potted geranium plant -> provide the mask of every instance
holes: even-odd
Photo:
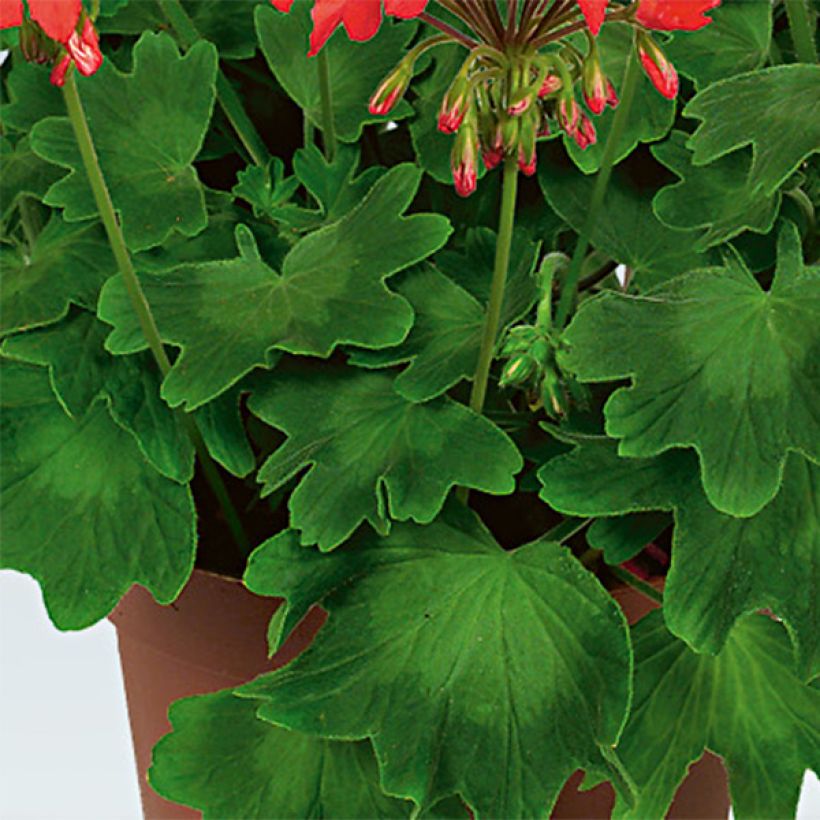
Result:
[[[820,200],[820,82],[813,11],[803,1],[631,0],[3,0],[2,197],[2,564],[39,580],[50,616],[60,629],[81,629],[112,613],[121,630],[139,607],[160,644],[168,614],[193,611],[161,662],[196,645],[237,657],[176,692],[218,689],[172,706],[173,731],[158,744],[148,781],[163,797],[214,817],[549,816],[568,777],[580,769],[586,789],[608,780],[617,816],[663,817],[689,767],[707,750],[723,759],[737,817],[792,816],[804,770],[819,762],[817,567],[820,563],[820,274],[815,210]],[[164,729],[166,701],[133,719],[152,743]],[[703,782],[704,816],[726,811],[726,795]]]

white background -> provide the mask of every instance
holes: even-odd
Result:
[[[80,633],[59,633],[48,622],[37,585],[26,576],[3,571],[0,575],[0,819],[11,820],[140,820],[141,812],[114,630],[106,621]],[[820,786],[816,778],[807,776],[797,816],[801,820],[820,820]]]

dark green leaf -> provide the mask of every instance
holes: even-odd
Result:
[[[539,473],[543,499],[560,512],[582,516],[609,516],[651,510],[675,510],[672,561],[665,592],[664,612],[669,628],[699,651],[715,653],[721,650],[736,619],[746,613],[768,608],[784,619],[793,637],[801,672],[809,676],[820,668],[820,622],[816,605],[817,568],[820,564],[820,520],[820,469],[794,454],[789,458],[779,494],[761,512],[749,518],[734,518],[714,510],[702,493],[696,459],[690,451],[674,450],[652,459],[619,458],[613,441],[590,442],[547,463]]]
[[[642,619],[633,629],[636,669],[633,711],[618,748],[636,782],[638,798],[633,810],[617,804],[614,817],[640,819],[664,816],[689,765],[707,748],[723,757],[728,770],[734,815],[743,818],[785,818],[794,816],[805,768],[820,768],[820,693],[816,687],[802,683],[793,673],[787,637],[781,625],[761,615],[747,616],[732,632],[722,652],[716,657],[697,655],[668,632],[658,611]]]
[[[709,257],[694,250],[698,232],[673,230],[660,223],[652,209],[652,197],[657,189],[655,183],[649,188],[630,177],[631,168],[621,166],[613,173],[599,217],[591,229],[591,242],[594,247],[632,270],[639,285],[644,287],[707,264]],[[570,224],[576,232],[584,231],[595,179],[587,177],[568,166],[552,144],[542,155],[538,175],[539,183],[551,207]]]
[[[310,234],[295,245],[284,261],[281,276],[262,261],[252,234],[244,226],[236,229],[240,258],[185,266],[161,275],[143,277],[143,285],[164,339],[184,349],[163,386],[163,395],[173,407],[184,403],[191,410],[214,398],[256,366],[266,366],[271,349],[327,357],[339,343],[350,343],[376,348],[401,342],[412,324],[412,310],[404,299],[388,290],[383,280],[433,253],[444,244],[451,230],[445,217],[425,214],[402,217],[416,192],[421,172],[408,164],[393,168],[377,183],[362,203],[342,220]],[[107,347],[115,353],[131,353],[146,347],[121,278],[116,276],[100,297],[100,317],[115,326]]]
[[[256,717],[257,704],[224,691],[181,700],[172,705],[169,717],[174,730],[156,745],[148,780],[156,791],[167,799],[200,809],[207,820],[221,818],[394,818],[410,816],[410,803],[383,795],[379,785],[378,771],[370,743],[324,740],[278,727]]]
[[[714,83],[696,95],[685,108],[684,115],[703,120],[687,144],[694,151],[693,162],[697,165],[706,165],[744,146],[752,145],[754,158],[749,172],[750,188],[759,188],[763,195],[772,195],[807,157],[820,150],[820,95],[816,92],[820,84],[820,65],[797,64],[779,66],[749,73]]]
[[[696,32],[676,31],[671,41],[663,46],[665,53],[679,71],[693,80],[697,88],[705,87],[712,83],[762,67],[769,54],[772,29],[772,3],[768,0],[723,0],[719,7],[709,10],[713,22]]]
[[[58,321],[66,315],[71,304],[94,309],[102,283],[117,270],[101,227],[96,223],[68,224],[55,214],[40,234],[30,255],[19,249],[0,248],[3,274],[3,284],[0,302],[0,334],[5,334]]]
[[[514,476],[524,464],[513,442],[489,421],[448,398],[422,404],[411,403],[396,392],[391,376],[354,370],[292,371],[281,369],[254,392],[248,404],[254,414],[286,433],[289,440],[260,467],[259,478],[268,494],[284,484],[305,467],[311,467],[292,494],[289,503],[292,525],[302,532],[302,542],[328,550],[340,545],[365,519],[380,533],[388,533],[391,519],[430,522],[438,514],[452,486],[465,486],[496,494],[508,494],[515,489]]]
[[[0,216],[6,218],[21,196],[28,195],[41,200],[49,188],[61,175],[59,169],[43,161],[32,152],[28,138],[24,137],[13,146],[7,138],[0,138],[0,163],[3,173],[0,189]]]
[[[781,197],[779,191],[769,196],[763,195],[750,179],[751,151],[735,152],[707,166],[692,165],[692,155],[685,146],[687,136],[681,132],[674,132],[669,140],[652,147],[652,153],[659,161],[681,178],[681,182],[662,189],[656,196],[653,203],[656,214],[664,223],[674,228],[689,229],[706,228],[695,246],[701,250],[726,242],[746,230],[765,235],[771,230],[780,208]]]
[[[174,231],[193,237],[207,226],[203,190],[192,164],[202,144],[213,106],[217,58],[216,48],[205,42],[198,43],[182,58],[170,35],[146,32],[134,48],[134,73],[124,75],[107,60],[100,71],[80,84],[80,94],[113,203],[120,215],[126,242],[131,250],[143,250],[160,244]],[[47,204],[65,209],[64,217],[71,222],[95,216],[97,210],[68,118],[49,118],[38,123],[30,133],[33,150],[45,159],[72,171],[52,187],[44,198]]]
[[[611,565],[617,565],[634,557],[667,528],[672,524],[668,515],[654,512],[645,512],[613,517],[596,519],[587,531],[587,541],[592,548],[603,550],[605,561]]]
[[[12,67],[6,80],[9,102],[0,106],[0,112],[4,129],[9,129],[27,134],[38,121],[50,116],[64,116],[66,111],[60,90],[51,84],[49,79],[50,69],[24,60],[19,52],[15,51]]]
[[[457,792],[479,817],[546,817],[568,775],[578,768],[607,769],[620,780],[612,747],[619,735],[629,699],[630,660],[622,613],[594,577],[557,544],[542,542],[504,553],[470,511],[456,505],[430,526],[397,525],[388,539],[367,538],[344,548],[348,577],[321,600],[330,617],[310,648],[287,667],[241,688],[240,695],[261,699],[259,716],[292,729],[336,737],[373,739],[385,790],[412,799],[422,808]],[[299,601],[305,586],[314,587],[315,556],[284,534],[262,546],[260,550],[285,552],[293,572],[278,585],[277,594]]]
[[[620,439],[619,453],[626,456],[653,456],[673,447],[694,447],[700,456],[705,492],[714,507],[733,515],[753,516],[776,495],[788,451],[798,451],[820,461],[820,420],[815,413],[820,401],[820,269],[804,269],[798,233],[790,224],[780,234],[777,274],[770,291],[765,291],[738,260],[729,258],[724,266],[677,277],[641,298],[609,293],[583,304],[566,335],[567,350],[559,356],[563,366],[587,383],[631,378],[633,386],[616,390],[605,406],[607,434]]]
[[[193,566],[195,546],[195,511],[189,489],[161,476],[146,462],[132,437],[113,422],[104,403],[95,403],[81,419],[72,420],[53,398],[46,370],[9,362],[3,369],[1,442],[3,454],[2,490],[0,516],[2,523],[2,566],[29,573],[39,581],[50,616],[59,629],[83,629],[105,616],[134,582],[146,586],[160,603],[172,602],[186,582]]]

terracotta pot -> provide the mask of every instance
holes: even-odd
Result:
[[[116,627],[130,717],[144,815],[148,820],[200,818],[200,812],[165,801],[149,787],[146,776],[154,744],[171,729],[166,714],[171,703],[179,698],[214,691],[242,683],[266,671],[286,664],[308,645],[325,618],[323,611],[314,608],[272,660],[267,657],[266,636],[268,621],[282,600],[253,595],[239,581],[197,570],[176,602],[166,607],[158,606],[146,590],[134,586],[109,617]],[[675,818],[727,818],[729,802],[725,772],[719,759],[708,754],[693,767],[678,793],[669,816]],[[611,787],[605,783],[588,792],[577,792],[580,771],[565,785],[553,814],[553,818],[609,818],[614,798]],[[652,603],[628,588],[613,593],[632,623],[652,608]]]

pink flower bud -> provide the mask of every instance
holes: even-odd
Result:
[[[475,191],[477,184],[477,167],[478,139],[474,128],[468,124],[458,132],[451,156],[451,168],[456,192],[463,197],[467,197]]]
[[[594,125],[591,120],[586,114],[582,114],[580,118],[578,126],[575,131],[571,135],[581,149],[584,150],[597,142],[597,134]]]
[[[657,90],[666,98],[673,99],[677,96],[679,85],[678,75],[674,67],[667,59],[663,52],[651,38],[641,31],[637,41],[639,58],[648,77]]]
[[[539,98],[543,98],[560,90],[563,85],[562,81],[559,75],[555,74],[547,74],[538,92]]]
[[[519,146],[518,159],[518,166],[521,172],[527,176],[531,176],[535,174],[537,163],[537,155],[534,146],[529,154],[526,151],[523,145]]]
[[[405,93],[411,79],[412,71],[402,61],[380,84],[370,99],[368,109],[371,114],[381,116],[388,114]]]
[[[611,81],[608,81],[607,96],[606,102],[610,107],[614,109],[619,103],[619,98],[615,89]]]
[[[593,114],[600,115],[604,110],[608,102],[611,84],[603,72],[598,54],[597,46],[593,45],[583,67],[582,81],[584,98],[588,107]]]
[[[564,96],[559,100],[558,107],[558,119],[561,126],[567,134],[573,135],[577,128],[580,115],[580,109],[575,99],[570,96]]]
[[[532,101],[532,95],[528,95],[523,97],[519,100],[511,104],[507,109],[508,115],[515,117],[520,116],[528,110]]]
[[[443,98],[439,113],[438,124],[439,131],[446,134],[452,134],[458,131],[470,106],[469,83],[462,77],[458,75]]]

